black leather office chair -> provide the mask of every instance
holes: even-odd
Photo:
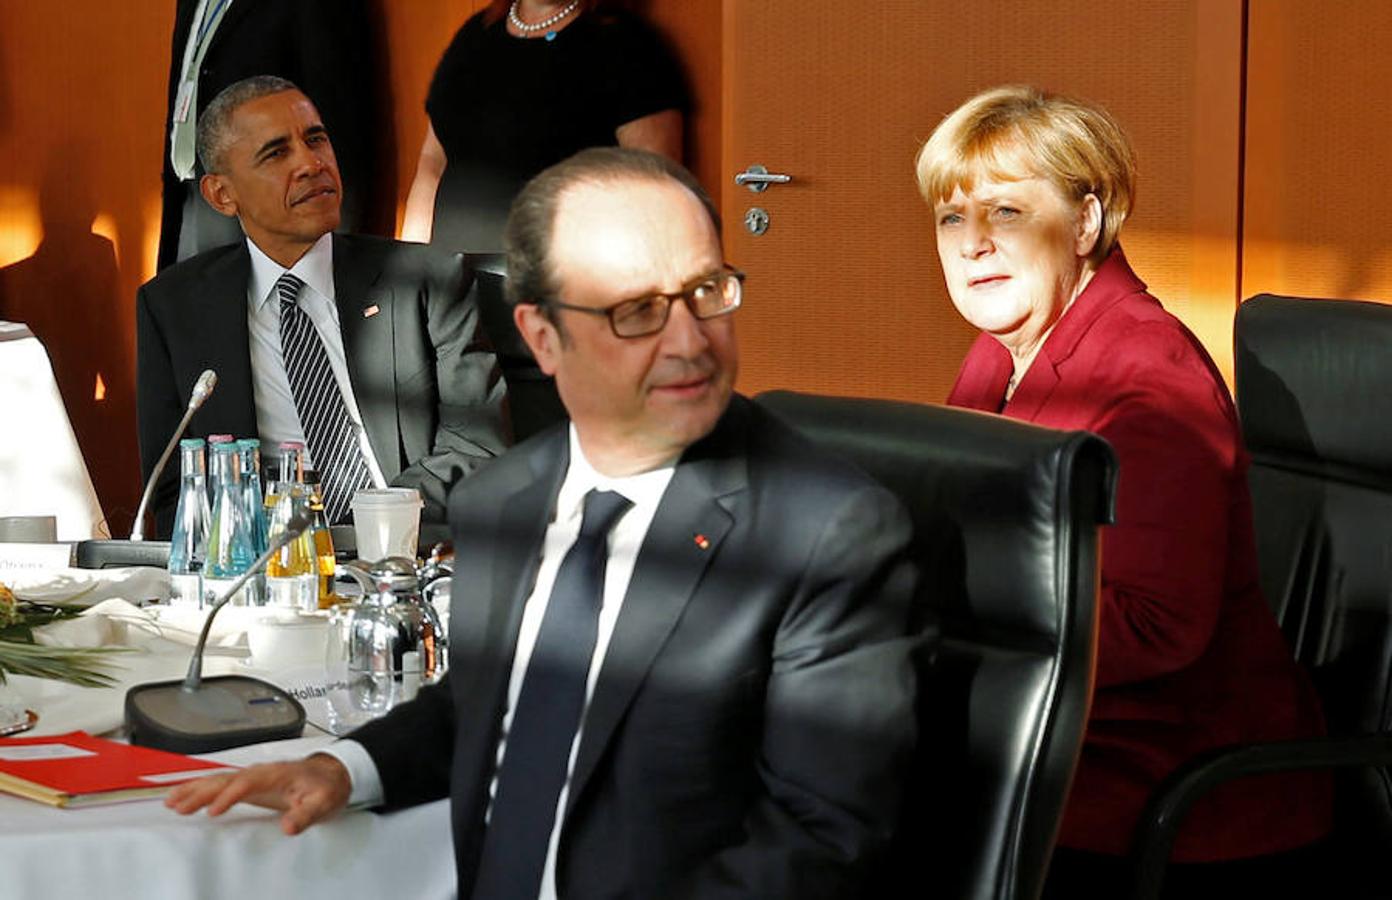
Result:
[[[1241,305],[1235,323],[1237,405],[1252,463],[1250,473],[1262,587],[1296,656],[1309,669],[1323,701],[1330,739],[1241,746],[1209,754],[1178,771],[1161,789],[1137,832],[1137,899],[1158,897],[1159,877],[1185,813],[1211,786],[1242,775],[1297,769],[1339,769],[1335,833],[1329,847],[1331,877],[1348,880],[1329,891],[1327,897],[1392,897],[1392,879],[1384,862],[1392,838],[1392,650],[1392,364],[1392,307],[1371,303],[1259,295]]]
[[[1040,891],[1079,751],[1088,711],[1095,649],[1098,526],[1111,520],[1116,465],[1109,446],[1090,434],[1057,432],[982,413],[885,401],[819,397],[778,392],[757,399],[820,444],[857,464],[900,496],[914,517],[914,552],[924,568],[919,608],[941,631],[933,660],[925,660],[920,708],[921,745],[914,783],[906,786],[906,817],[876,897],[939,897],[957,900],[1032,900]]]
[[[479,310],[483,327],[495,350],[508,390],[508,403],[514,439],[519,442],[566,416],[552,379],[540,370],[515,326],[511,308],[505,300],[506,260],[504,254],[464,254],[466,262],[474,269],[475,277],[470,292]]]

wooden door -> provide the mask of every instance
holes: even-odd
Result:
[[[975,92],[1001,83],[1030,83],[1090,99],[1112,110],[1136,142],[1141,164],[1138,209],[1121,237],[1132,263],[1162,301],[1196,330],[1225,369],[1229,368],[1231,320],[1236,303],[1241,34],[1242,0],[1185,0],[1131,5],[1108,0],[983,0],[967,5],[926,0],[891,0],[870,4],[809,3],[804,0],[724,0],[722,195],[727,257],[750,273],[739,323],[742,351],[740,389],[750,393],[775,387],[934,402],[943,400],[974,332],[956,316],[942,284],[927,207],[917,195],[912,166],[916,150],[942,117]],[[793,177],[757,195],[733,184],[734,174],[753,164]],[[769,228],[761,237],[747,232],[741,219],[752,206],[768,211]]]

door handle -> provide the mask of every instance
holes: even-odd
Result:
[[[770,184],[784,184],[792,181],[792,176],[786,174],[770,173],[764,165],[755,164],[749,166],[745,171],[735,175],[735,184],[747,187],[752,192],[756,193],[765,191]]]

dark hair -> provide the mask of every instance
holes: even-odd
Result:
[[[604,186],[621,182],[673,180],[693,193],[708,213],[718,235],[721,228],[720,217],[709,196],[690,172],[665,156],[631,148],[604,147],[586,149],[543,171],[532,179],[513,201],[504,232],[504,241],[508,270],[506,287],[508,303],[533,303],[558,295],[550,259],[552,235],[556,212],[561,197],[574,187],[583,184]]]
[[[199,160],[205,173],[221,173],[225,162],[224,155],[231,141],[230,126],[233,113],[245,103],[267,96],[288,91],[299,91],[298,86],[286,79],[271,75],[257,75],[235,82],[218,93],[197,118],[196,147]]]

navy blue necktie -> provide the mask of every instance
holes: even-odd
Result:
[[[561,790],[566,783],[570,753],[584,706],[587,677],[594,652],[607,562],[607,536],[616,521],[632,504],[618,493],[593,490],[586,495],[580,533],[561,563],[527,669],[509,730],[472,896],[473,900],[537,900]]]

